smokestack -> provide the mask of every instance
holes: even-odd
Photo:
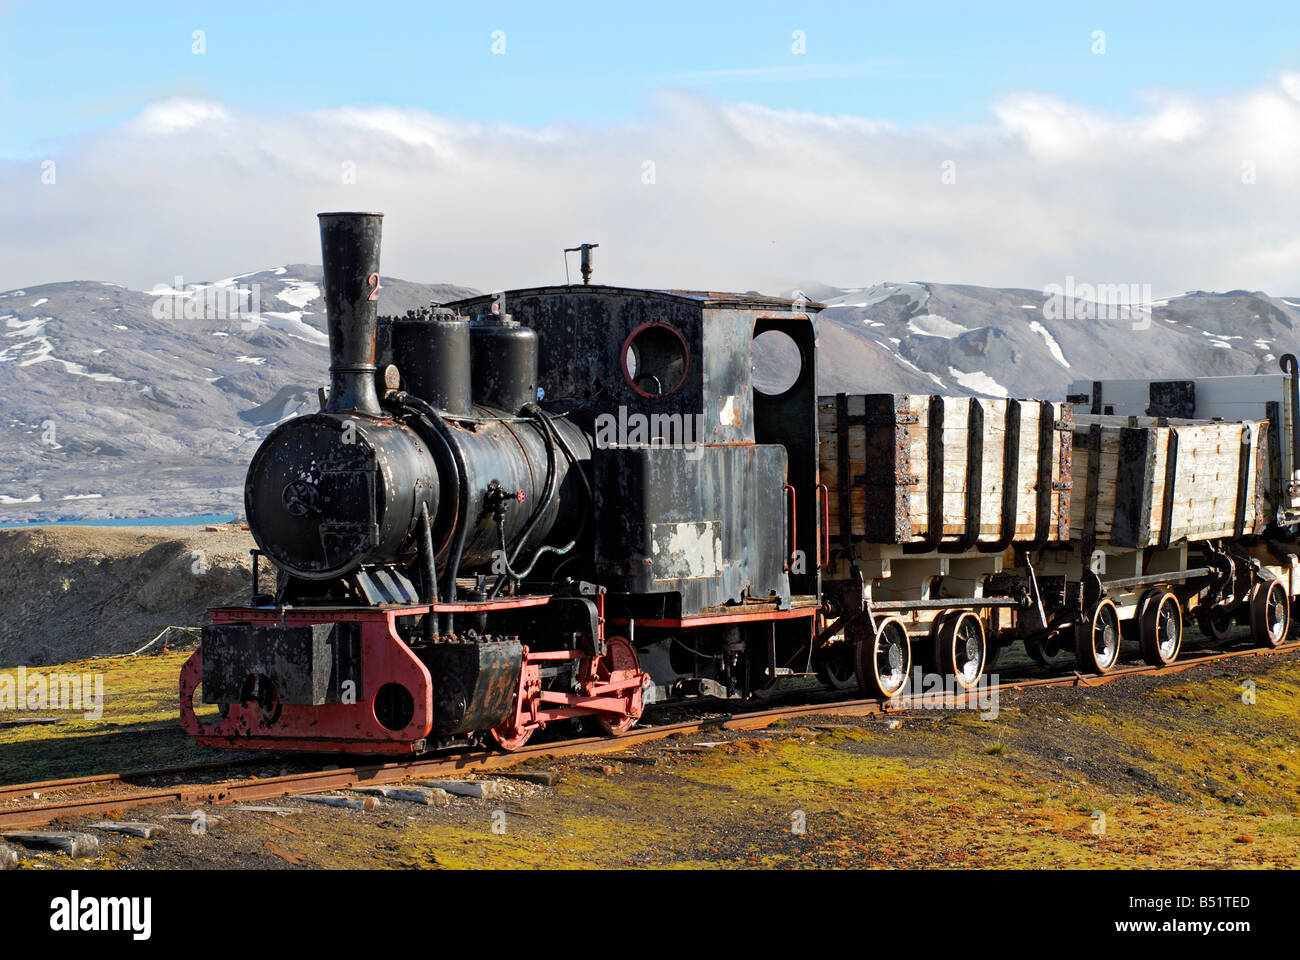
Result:
[[[357,413],[378,417],[383,417],[375,387],[375,344],[382,213],[319,213],[322,250],[324,294],[330,351],[330,387],[325,412]]]

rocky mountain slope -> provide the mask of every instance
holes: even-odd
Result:
[[[204,622],[204,611],[211,606],[247,602],[251,579],[250,534],[237,530],[214,532],[195,527],[128,528],[45,528],[0,530],[0,581],[8,585],[5,614],[0,619],[0,666],[51,664],[92,656],[114,655],[136,651],[169,626],[192,628]],[[170,633],[156,646],[193,643],[196,638],[193,632]],[[271,576],[269,566],[263,561],[263,576]]]
[[[278,421],[313,408],[328,365],[319,266],[295,264],[211,283],[141,292],[98,281],[60,283],[0,293],[0,522],[240,512],[244,470],[257,444]],[[1299,348],[1300,300],[1256,292],[1194,293],[1150,303],[1148,314],[1128,307],[1112,308],[1078,297],[1047,301],[1042,291],[928,283],[884,283],[850,290],[807,283],[801,292],[827,305],[820,318],[819,391],[914,392],[1063,398],[1072,379],[1242,374],[1276,371],[1278,357]],[[392,313],[472,294],[467,288],[386,278],[381,285],[380,313]],[[761,388],[789,375],[798,358],[778,352],[756,356],[755,381]],[[235,293],[260,300],[257,312],[237,311]]]
[[[243,472],[258,442],[278,420],[317,408],[316,389],[325,382],[328,360],[319,266],[295,264],[216,282],[142,292],[107,283],[78,281],[0,293],[0,522],[242,512]],[[380,313],[395,313],[472,294],[470,288],[387,279],[381,281]],[[248,311],[255,294],[261,310]]]
[[[1062,398],[1073,379],[1235,375],[1278,371],[1277,357],[1299,349],[1300,299],[1272,297],[1261,292],[1193,293],[1150,302],[1148,314],[1126,306],[1068,298],[1050,302],[1041,291],[929,283],[884,283],[858,290],[807,286],[804,293],[828,305],[820,316],[819,389],[824,393],[843,391],[912,392]]]

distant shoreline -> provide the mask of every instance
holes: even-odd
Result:
[[[200,526],[212,524],[232,524],[240,518],[237,514],[197,514],[180,516],[117,518],[87,518],[71,520],[59,520],[20,522],[0,522],[0,529],[23,529],[54,526],[63,527],[83,526],[98,527],[154,527],[177,526]]]

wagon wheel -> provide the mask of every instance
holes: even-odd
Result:
[[[1207,637],[1216,641],[1222,641],[1228,639],[1233,627],[1233,615],[1223,607],[1213,607],[1204,609],[1198,609],[1197,616],[1197,625],[1201,632]]]
[[[819,649],[814,657],[814,667],[817,677],[828,690],[839,691],[855,688],[857,684],[854,661],[854,646],[843,639],[826,645]]]
[[[606,638],[606,653],[596,663],[597,683],[610,683],[641,676],[637,655],[629,641],[621,637]],[[625,715],[616,719],[611,714],[603,713],[596,715],[595,719],[600,728],[610,735],[619,736],[628,732],[638,722],[643,710],[642,687],[636,686],[618,695],[628,699],[629,705]]]
[[[999,643],[996,636],[987,639],[984,669],[985,676],[992,673],[1001,654],[1004,648],[1004,644]]]
[[[1173,592],[1156,590],[1149,593],[1143,600],[1139,610],[1139,642],[1143,658],[1148,665],[1161,666],[1174,662],[1180,652],[1183,632],[1183,620],[1181,606]]]
[[[1249,605],[1251,633],[1256,645],[1265,648],[1275,648],[1285,640],[1289,625],[1289,599],[1280,580],[1263,581],[1252,589]]]
[[[1062,634],[1058,631],[1054,631],[1044,638],[1027,638],[1024,645],[1027,654],[1039,664],[1051,668],[1056,668],[1075,662],[1075,651],[1061,642]]]
[[[872,631],[865,617],[861,619],[859,629],[855,630],[855,671],[859,686],[869,696],[884,699],[890,699],[901,694],[908,682],[912,659],[910,642],[903,624],[897,617],[885,617],[878,621],[876,630]]]
[[[931,624],[929,635],[917,645],[913,653],[912,668],[921,668],[924,673],[944,672],[945,659],[938,654],[943,644],[942,636],[946,625],[961,615],[962,611],[945,610],[938,612]]]
[[[952,676],[960,689],[968,690],[976,686],[984,671],[987,657],[987,642],[983,624],[978,615],[971,611],[962,611],[944,620],[935,639],[933,650],[934,662],[939,672],[946,676]]]
[[[1084,672],[1105,674],[1111,670],[1119,660],[1121,629],[1117,608],[1110,599],[1102,599],[1085,622],[1076,625],[1075,635],[1076,643],[1076,659],[1080,670]]]

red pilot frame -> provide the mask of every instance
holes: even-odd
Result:
[[[274,684],[252,675],[245,681],[238,701],[223,704],[221,717],[213,721],[197,716],[193,699],[203,680],[202,647],[189,658],[180,676],[180,711],[183,728],[203,747],[345,752],[399,755],[426,751],[434,725],[435,681],[426,665],[397,632],[397,619],[434,613],[471,614],[541,606],[551,602],[551,596],[528,596],[480,603],[466,602],[350,608],[219,608],[211,611],[213,625],[242,625],[267,628],[314,627],[324,624],[356,624],[360,639],[360,689],[346,690],[339,703],[281,703]],[[635,651],[625,638],[604,636],[604,596],[595,596],[597,633],[593,649],[531,651],[524,640],[522,665],[511,701],[512,709],[490,733],[503,750],[518,749],[548,722],[591,715],[606,732],[616,735],[631,729],[640,717],[649,676],[640,670]],[[574,662],[578,692],[543,690],[542,670],[565,660]]]

